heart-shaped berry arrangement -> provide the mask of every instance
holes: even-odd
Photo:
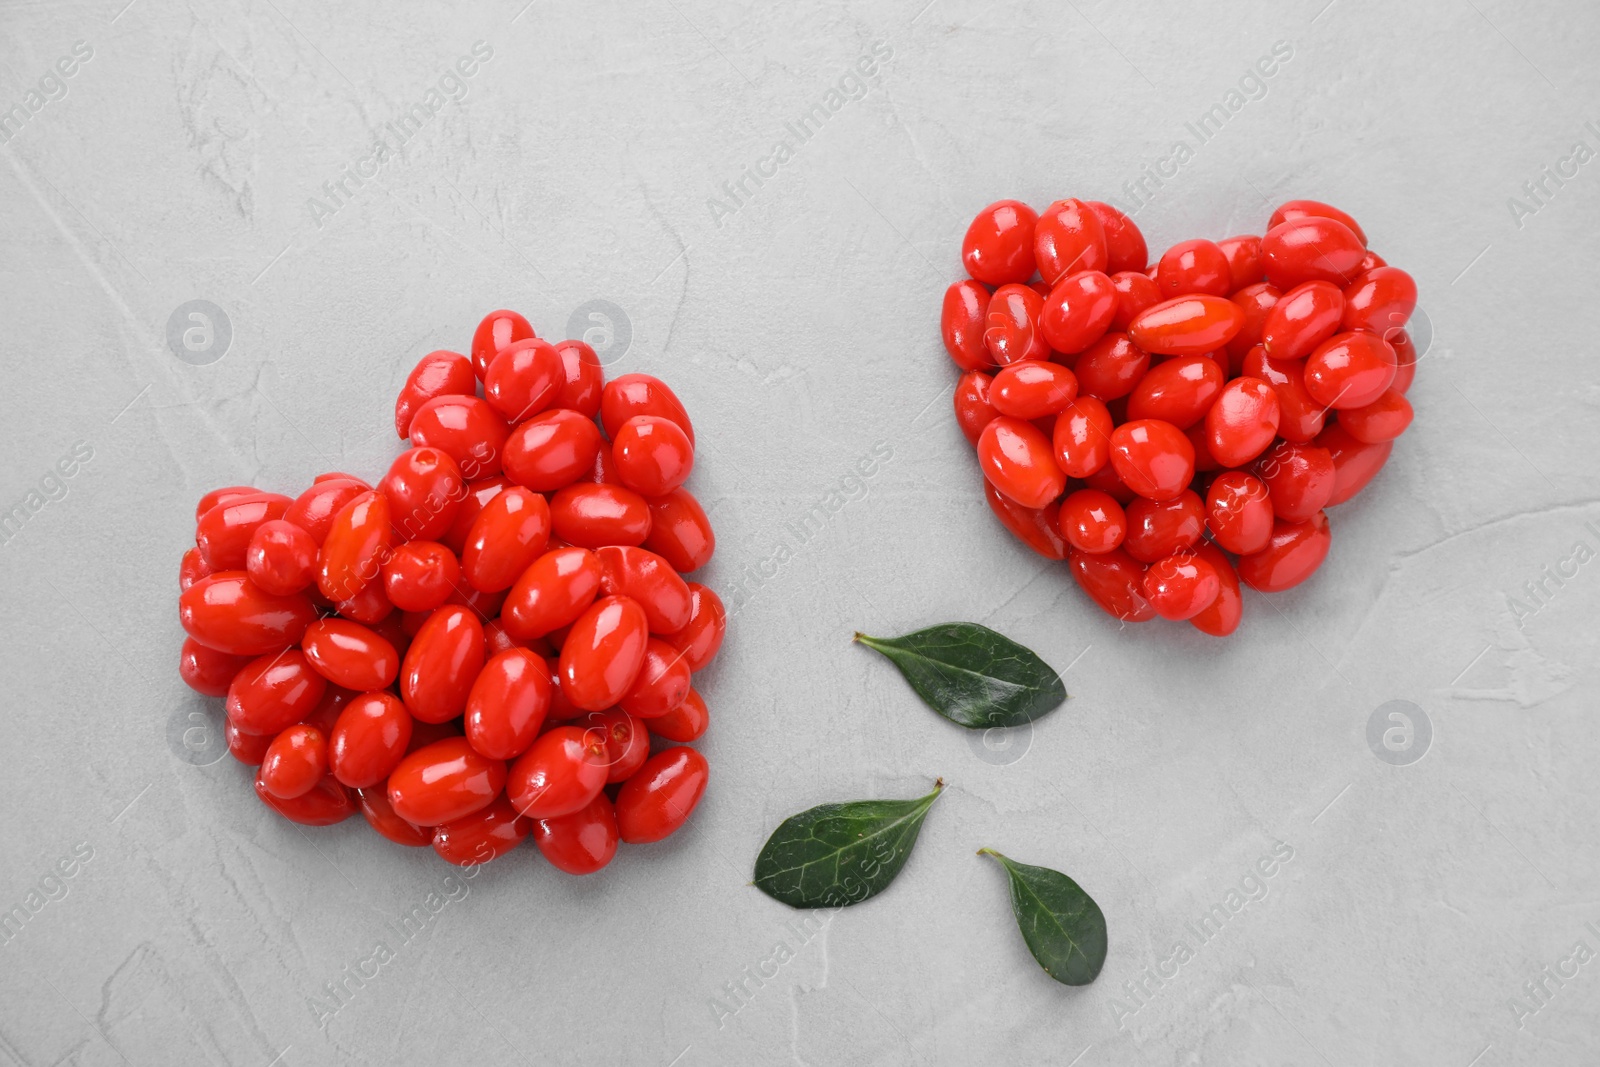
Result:
[[[1003,200],[981,210],[966,233],[961,253],[970,278],[951,284],[944,297],[940,328],[948,353],[963,373],[953,398],[957,422],[976,448],[990,508],[1015,536],[1047,559],[1066,560],[1077,583],[1100,608],[1125,621],[1186,620],[1209,635],[1230,635],[1242,619],[1239,580],[1264,593],[1283,591],[1307,579],[1326,558],[1331,537],[1325,509],[1351,499],[1375,477],[1413,417],[1405,394],[1415,375],[1416,351],[1404,328],[1416,304],[1414,279],[1369,250],[1360,224],[1338,208],[1310,200],[1288,201],[1271,214],[1265,235],[1179,242],[1150,266],[1144,237],[1130,217],[1104,203],[1067,198],[1037,214],[1021,201]]]
[[[519,313],[496,310],[480,322],[468,355],[437,350],[418,362],[395,401],[395,431],[412,442],[375,487],[350,474],[324,473],[298,499],[239,485],[209,492],[196,507],[196,538],[180,567],[181,675],[200,694],[226,698],[225,739],[236,760],[257,767],[254,789],[266,806],[296,823],[327,826],[360,811],[376,832],[402,845],[431,846],[447,861],[470,866],[498,857],[530,837],[553,866],[577,875],[604,868],[622,843],[658,841],[683,825],[705,791],[706,759],[690,746],[707,729],[707,707],[690,678],[717,655],[727,623],[716,593],[679,576],[708,562],[715,542],[706,514],[683,484],[694,466],[694,429],[680,400],[658,378],[630,373],[607,383],[595,352],[581,340],[548,344]]]

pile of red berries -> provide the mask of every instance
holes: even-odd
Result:
[[[1131,218],[1105,203],[1070,199],[1053,202],[1041,215],[1014,199],[989,205],[971,222],[962,246],[969,279],[953,283],[944,295],[941,326],[945,347],[963,373],[953,398],[959,427],[976,447],[990,506],[1011,533],[1046,558],[1066,560],[1077,583],[1103,610],[1126,621],[1181,620],[1218,637],[1236,630],[1242,613],[1239,580],[1266,593],[1290,589],[1313,574],[1331,544],[1325,508],[1350,500],[1374,478],[1413,416],[1405,394],[1415,375],[1416,351],[1405,329],[1418,295],[1413,278],[1367,249],[1364,231],[1348,213],[1312,200],[1289,201],[1272,213],[1265,235],[1180,242],[1149,265],[1145,240]]]
[[[254,791],[272,810],[297,823],[326,826],[360,811],[379,834],[463,865],[487,862],[531,837],[544,856],[563,871],[585,875],[607,865],[621,842],[659,841],[684,824],[704,793],[708,762],[690,746],[707,728],[707,707],[690,678],[716,656],[727,626],[723,604],[712,590],[680,577],[710,560],[715,540],[705,513],[683,484],[694,466],[694,429],[679,399],[658,378],[632,373],[607,382],[593,350],[582,341],[546,342],[516,312],[495,311],[476,328],[469,356],[444,350],[427,354],[410,374],[395,404],[395,430],[411,443],[375,487],[347,473],[324,473],[297,499],[244,486],[214,490],[198,502],[195,546],[184,554],[180,571],[181,677],[199,693],[226,698],[226,740],[235,759],[258,768]]]

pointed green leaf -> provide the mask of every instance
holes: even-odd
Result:
[[[1018,863],[987,847],[978,853],[996,858],[1007,871],[1013,913],[1030,952],[1050,977],[1066,985],[1087,985],[1100,974],[1107,952],[1107,934],[1104,916],[1096,902],[1068,876],[1052,869]]]
[[[857,633],[854,639],[889,658],[930,708],[970,730],[1019,726],[1047,714],[1068,698],[1065,686],[1058,674],[1033,652],[983,625],[961,622],[938,625],[896,638],[877,638]]]
[[[865,901],[887,887],[901,870],[915,845],[926,814],[943,789],[942,778],[929,795],[911,801],[881,800],[820,805],[786,819],[766,842],[755,863],[754,884],[771,897],[796,908],[840,907]]]

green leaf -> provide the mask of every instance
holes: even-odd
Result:
[[[940,778],[929,795],[909,801],[879,800],[820,805],[786,819],[769,838],[756,859],[753,883],[768,895],[795,908],[840,907],[862,902],[887,888],[905,864],[917,840],[926,813],[942,791],[944,784]]]
[[[1104,916],[1096,902],[1072,879],[1056,870],[1018,863],[992,849],[984,848],[977,854],[993,856],[1007,871],[1013,913],[1029,950],[1050,977],[1066,985],[1087,985],[1099,975],[1107,953],[1107,934]]]
[[[854,639],[890,659],[928,706],[952,721],[971,729],[1018,726],[1048,714],[1068,698],[1060,676],[1033,652],[983,625],[957,622],[935,626],[896,638],[875,638],[857,632]]]

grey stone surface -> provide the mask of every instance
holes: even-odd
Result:
[[[0,946],[0,1064],[961,1064],[1582,1065],[1600,1057],[1600,792],[1594,773],[1600,522],[1596,273],[1600,131],[1595,5],[1295,0],[1218,5],[881,0],[825,3],[310,3],[305,0],[9,3],[0,16],[0,107],[40,103],[0,144],[1,504],[44,501],[1,545],[4,773],[0,773],[0,906],[29,916]],[[396,451],[389,405],[410,364],[427,349],[464,346],[484,310],[517,306],[552,336],[592,299],[632,336],[607,369],[665,376],[694,413],[702,446],[692,487],[710,506],[721,544],[706,580],[740,606],[721,660],[699,680],[713,711],[711,789],[692,826],[666,844],[628,849],[602,877],[567,879],[527,848],[462,881],[432,856],[388,845],[359,822],[304,832],[271,816],[189,715],[211,713],[176,677],[175,573],[199,493],[229,482],[292,490],[330,467],[377,475]],[[1305,195],[1341,203],[1419,283],[1433,338],[1412,393],[1419,419],[1371,490],[1333,515],[1334,553],[1314,581],[1270,600],[1250,594],[1242,630],[1221,642],[1174,624],[1120,629],[995,525],[948,407],[954,373],[937,340],[937,309],[969,217],[989,200],[1077,195],[1122,203],[1147,165],[1169,174],[1136,214],[1152,244],[1259,230],[1276,201]],[[951,782],[897,884],[812,933],[746,883],[758,845],[783,816],[826,799],[918,795],[937,774]],[[992,624],[1065,668],[1073,700],[1028,736],[978,744],[919,705],[890,668],[848,638],[963,617]],[[1026,953],[983,845],[1072,873],[1110,920],[1111,953],[1097,984],[1073,991],[1047,980]],[[382,945],[388,961],[321,1024],[310,1000]],[[1384,748],[1392,700],[1431,733],[1420,761]],[[722,189],[788,139],[793,151],[737,204]],[[1242,107],[1200,145],[1185,125],[1240,86]],[[843,97],[808,141],[787,129],[833,88]],[[1206,940],[1195,926],[1232,892],[1243,904]],[[1293,50],[1268,79],[1241,81],[1277,41]],[[816,534],[796,532],[830,492],[845,500]],[[420,103],[429,119],[402,144],[388,125]],[[493,49],[468,78],[449,74],[479,41]]]

